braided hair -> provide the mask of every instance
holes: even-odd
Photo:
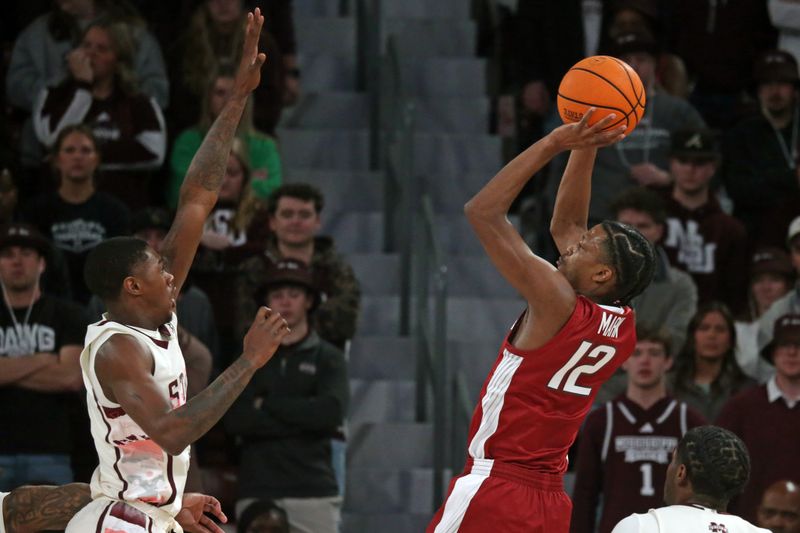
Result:
[[[606,297],[607,302],[616,305],[627,305],[631,299],[642,293],[652,280],[655,272],[656,260],[654,248],[646,238],[637,230],[630,226],[619,222],[606,220],[600,224],[608,236],[605,242],[605,251],[616,273],[616,286]]]
[[[679,443],[676,451],[678,462],[685,466],[695,494],[711,498],[714,502],[724,506],[733,497],[741,492],[750,477],[750,460],[746,446],[739,437],[727,430],[716,426],[708,425],[693,428],[686,433]]]

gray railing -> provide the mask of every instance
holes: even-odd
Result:
[[[400,301],[398,334],[414,336],[416,349],[416,421],[432,423],[434,444],[433,457],[433,509],[443,501],[448,471],[463,466],[463,453],[456,458],[457,450],[462,450],[466,435],[463,402],[454,400],[454,382],[466,389],[462,375],[454,381],[449,365],[446,330],[447,316],[447,266],[437,237],[434,210],[430,197],[421,194],[422,188],[414,167],[414,103],[404,84],[397,41],[393,35],[388,36],[384,45],[381,38],[381,0],[357,0],[356,7],[359,47],[357,72],[360,89],[367,91],[370,103],[370,163],[373,170],[381,170],[384,177],[384,251],[400,254]]]

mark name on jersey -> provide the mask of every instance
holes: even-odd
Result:
[[[723,524],[718,524],[714,522],[713,522],[709,524],[709,531],[715,533],[728,533],[728,531],[727,527]]]
[[[625,319],[626,318],[604,312],[603,313],[600,325],[597,333],[603,336],[611,338],[618,338],[619,332],[619,328]]]

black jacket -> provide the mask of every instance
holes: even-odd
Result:
[[[256,372],[251,381],[225,417],[225,425],[230,433],[240,438],[241,448],[239,483],[239,498],[251,497],[264,498],[302,498],[336,496],[338,490],[331,462],[330,438],[342,427],[349,399],[349,389],[344,355],[339,349],[321,339],[313,330],[305,339],[293,345],[281,347],[267,364]]]

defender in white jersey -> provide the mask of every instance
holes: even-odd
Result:
[[[81,482],[57,486],[30,485],[15,488],[9,493],[0,492],[0,533],[31,533],[40,531],[63,530],[74,514],[92,501],[89,485]],[[225,533],[210,517],[214,517],[222,523],[226,523],[227,519],[218,500],[210,496],[194,493],[185,494],[183,507],[176,517],[176,521],[189,533]]]
[[[755,526],[743,519],[725,512],[730,499],[740,493],[749,479],[750,463],[748,452],[743,442],[731,432],[715,426],[700,426],[687,431],[672,454],[672,460],[668,467],[664,488],[664,500],[670,506],[651,510],[645,514],[633,514],[619,522],[612,533],[768,533],[770,531]]]
[[[189,446],[212,427],[228,409],[257,370],[270,359],[288,330],[285,320],[267,308],[261,308],[244,339],[244,353],[210,385],[187,402],[185,368],[176,335],[175,298],[185,280],[199,244],[205,222],[217,200],[234,134],[250,93],[258,85],[265,56],[257,51],[263,18],[258,8],[249,14],[241,61],[235,78],[233,92],[196,153],[182,185],[177,213],[159,254],[143,240],[122,236],[99,243],[86,258],[84,275],[88,288],[101,299],[108,311],[100,322],[89,327],[81,360],[94,439],[100,462],[91,480],[93,501],[76,514],[65,530],[69,533],[163,533],[182,530],[175,517],[180,509],[189,462]]]

